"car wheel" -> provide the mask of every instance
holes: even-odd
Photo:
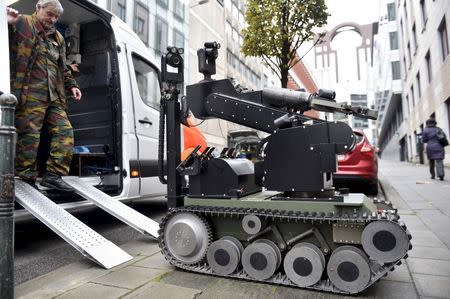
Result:
[[[370,183],[367,188],[366,191],[367,194],[370,195],[377,195],[378,193],[378,181],[376,181],[371,183]]]

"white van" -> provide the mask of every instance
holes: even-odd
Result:
[[[60,0],[65,11],[58,22],[57,30],[64,33],[68,48],[68,62],[78,62],[80,71],[75,77],[83,94],[81,101],[75,102],[69,99],[68,114],[74,130],[75,148],[81,152],[74,154],[70,174],[79,176],[97,186],[104,192],[121,201],[133,201],[145,198],[160,197],[166,193],[166,186],[159,182],[157,165],[160,91],[159,70],[148,49],[139,38],[122,20],[88,0]],[[65,209],[71,211],[92,207],[92,204],[75,195],[61,198],[57,202]],[[36,0],[11,0],[9,6],[16,9],[22,14],[32,14],[35,9]],[[16,221],[32,217],[26,210],[16,210]]]

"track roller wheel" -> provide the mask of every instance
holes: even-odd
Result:
[[[321,278],[326,263],[324,255],[318,247],[309,243],[299,243],[294,246],[286,255],[284,259],[284,270],[289,279],[294,283],[302,287],[310,286],[316,284]]]
[[[207,254],[207,260],[210,267],[212,268],[213,272],[223,275],[227,275],[233,273],[236,269],[238,267],[243,250],[243,247],[240,241],[233,237],[230,236],[226,236],[212,243],[209,248]]]
[[[199,262],[204,258],[211,239],[210,227],[204,219],[194,214],[187,212],[181,212],[183,213],[176,214],[168,220],[163,233],[165,243],[170,254],[179,261],[188,264],[193,264]]]
[[[262,224],[260,218],[255,215],[249,214],[251,215],[246,215],[242,220],[242,227],[245,232],[250,235],[253,235],[257,233],[261,230],[262,226]]]
[[[281,259],[282,259],[280,250],[275,243],[269,240],[265,239],[260,239],[247,246],[244,250],[242,257],[242,264],[245,271],[250,276],[259,280],[264,280],[269,278],[274,275],[275,271],[277,270],[281,263]]]
[[[391,263],[404,257],[409,247],[409,239],[406,231],[401,226],[396,223],[388,221],[375,221],[366,226],[362,234],[362,245],[365,252],[373,259],[382,263]]]
[[[327,266],[328,277],[335,287],[343,291],[351,293],[357,293],[363,290],[369,282],[371,277],[371,272],[369,262],[369,260],[362,250],[352,246],[341,246],[332,253]]]

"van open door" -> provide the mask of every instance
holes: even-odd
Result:
[[[127,44],[126,48],[133,99],[133,108],[135,132],[138,143],[138,161],[130,161],[131,178],[139,178],[140,182],[140,196],[151,195],[166,193],[166,187],[159,182],[157,157],[158,147],[159,121],[160,89],[157,67],[144,58],[145,53],[141,53],[139,49]]]

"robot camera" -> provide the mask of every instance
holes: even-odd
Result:
[[[216,64],[215,62],[218,57],[218,49],[220,49],[220,44],[215,41],[211,42],[205,42],[204,47],[198,50],[197,53],[198,58],[199,72],[204,74],[205,80],[210,80],[212,75],[216,74]]]
[[[183,73],[184,63],[182,55],[184,53],[184,49],[171,46],[167,47],[167,53],[163,54],[161,58],[161,78],[162,82],[177,83],[183,83],[184,78]],[[171,72],[167,70],[167,66],[177,69],[177,72]]]

